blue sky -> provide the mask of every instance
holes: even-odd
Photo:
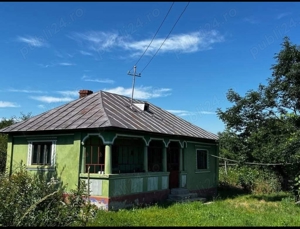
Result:
[[[270,67],[275,63],[274,54],[280,52],[283,36],[288,36],[293,44],[299,44],[300,19],[299,2],[195,2],[156,2],[0,2],[0,9],[0,59],[0,118],[20,117],[21,113],[35,115],[77,99],[79,90],[86,89],[96,92],[102,90],[124,95],[131,97],[132,83],[132,76],[127,74],[130,69],[133,74],[133,66],[137,63],[137,73],[141,73],[141,77],[136,77],[134,94],[134,98],[145,100],[173,113],[208,131],[216,133],[224,130],[224,124],[216,115],[217,108],[224,110],[232,105],[226,100],[226,93],[231,88],[242,95],[252,89],[257,89],[259,83],[265,84],[267,78],[271,76]]]

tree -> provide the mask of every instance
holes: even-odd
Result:
[[[220,137],[228,136],[229,132],[232,139],[239,139],[239,144],[232,143],[226,146],[227,150],[231,150],[236,147],[235,151],[239,151],[239,159],[255,162],[278,164],[272,168],[283,178],[283,185],[290,177],[289,175],[295,176],[298,170],[298,163],[300,156],[300,53],[299,46],[293,45],[290,41],[288,37],[285,37],[282,46],[282,50],[277,54],[275,54],[276,63],[271,67],[272,75],[268,80],[268,84],[264,85],[260,84],[257,90],[249,90],[244,97],[230,89],[227,94],[227,99],[234,105],[224,111],[218,108],[217,113],[220,119],[225,123],[226,127],[225,133]]]
[[[7,148],[8,136],[7,134],[1,134],[0,132],[0,173],[3,172],[4,172],[6,163]],[[19,121],[23,121],[28,119],[31,117],[31,113],[25,114],[24,115],[21,111],[21,115],[19,118],[13,117],[9,118],[11,119],[3,118],[0,122],[0,129],[2,129],[11,125]]]

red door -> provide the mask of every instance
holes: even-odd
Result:
[[[169,187],[170,189],[179,187],[179,148],[168,148],[167,155],[167,171],[170,172],[169,177]]]

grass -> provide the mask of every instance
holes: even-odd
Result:
[[[158,204],[144,208],[135,208],[126,210],[112,211],[99,211],[93,221],[89,222],[88,226],[300,226],[300,206],[295,205],[293,197],[290,194],[281,192],[280,193],[265,195],[253,195],[245,193],[237,189],[220,189],[218,197],[206,203],[199,202],[179,203],[171,203]]]

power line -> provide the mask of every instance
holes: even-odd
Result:
[[[188,2],[186,6],[182,12],[173,26],[169,33],[165,39],[162,43],[161,45],[156,52],[152,57],[145,67],[143,69],[141,72],[142,73],[150,63],[156,55],[161,48],[162,46],[168,38],[172,32],[179,20],[185,11],[188,6],[190,2]]]
[[[174,4],[174,2],[173,2],[168,11],[162,22],[159,27],[152,39],[148,46],[145,50],[144,52],[138,60],[134,66],[138,66],[137,65],[148,49],[152,43],[154,39],[159,31],[164,22],[169,14]],[[130,72],[132,70],[131,68]]]

